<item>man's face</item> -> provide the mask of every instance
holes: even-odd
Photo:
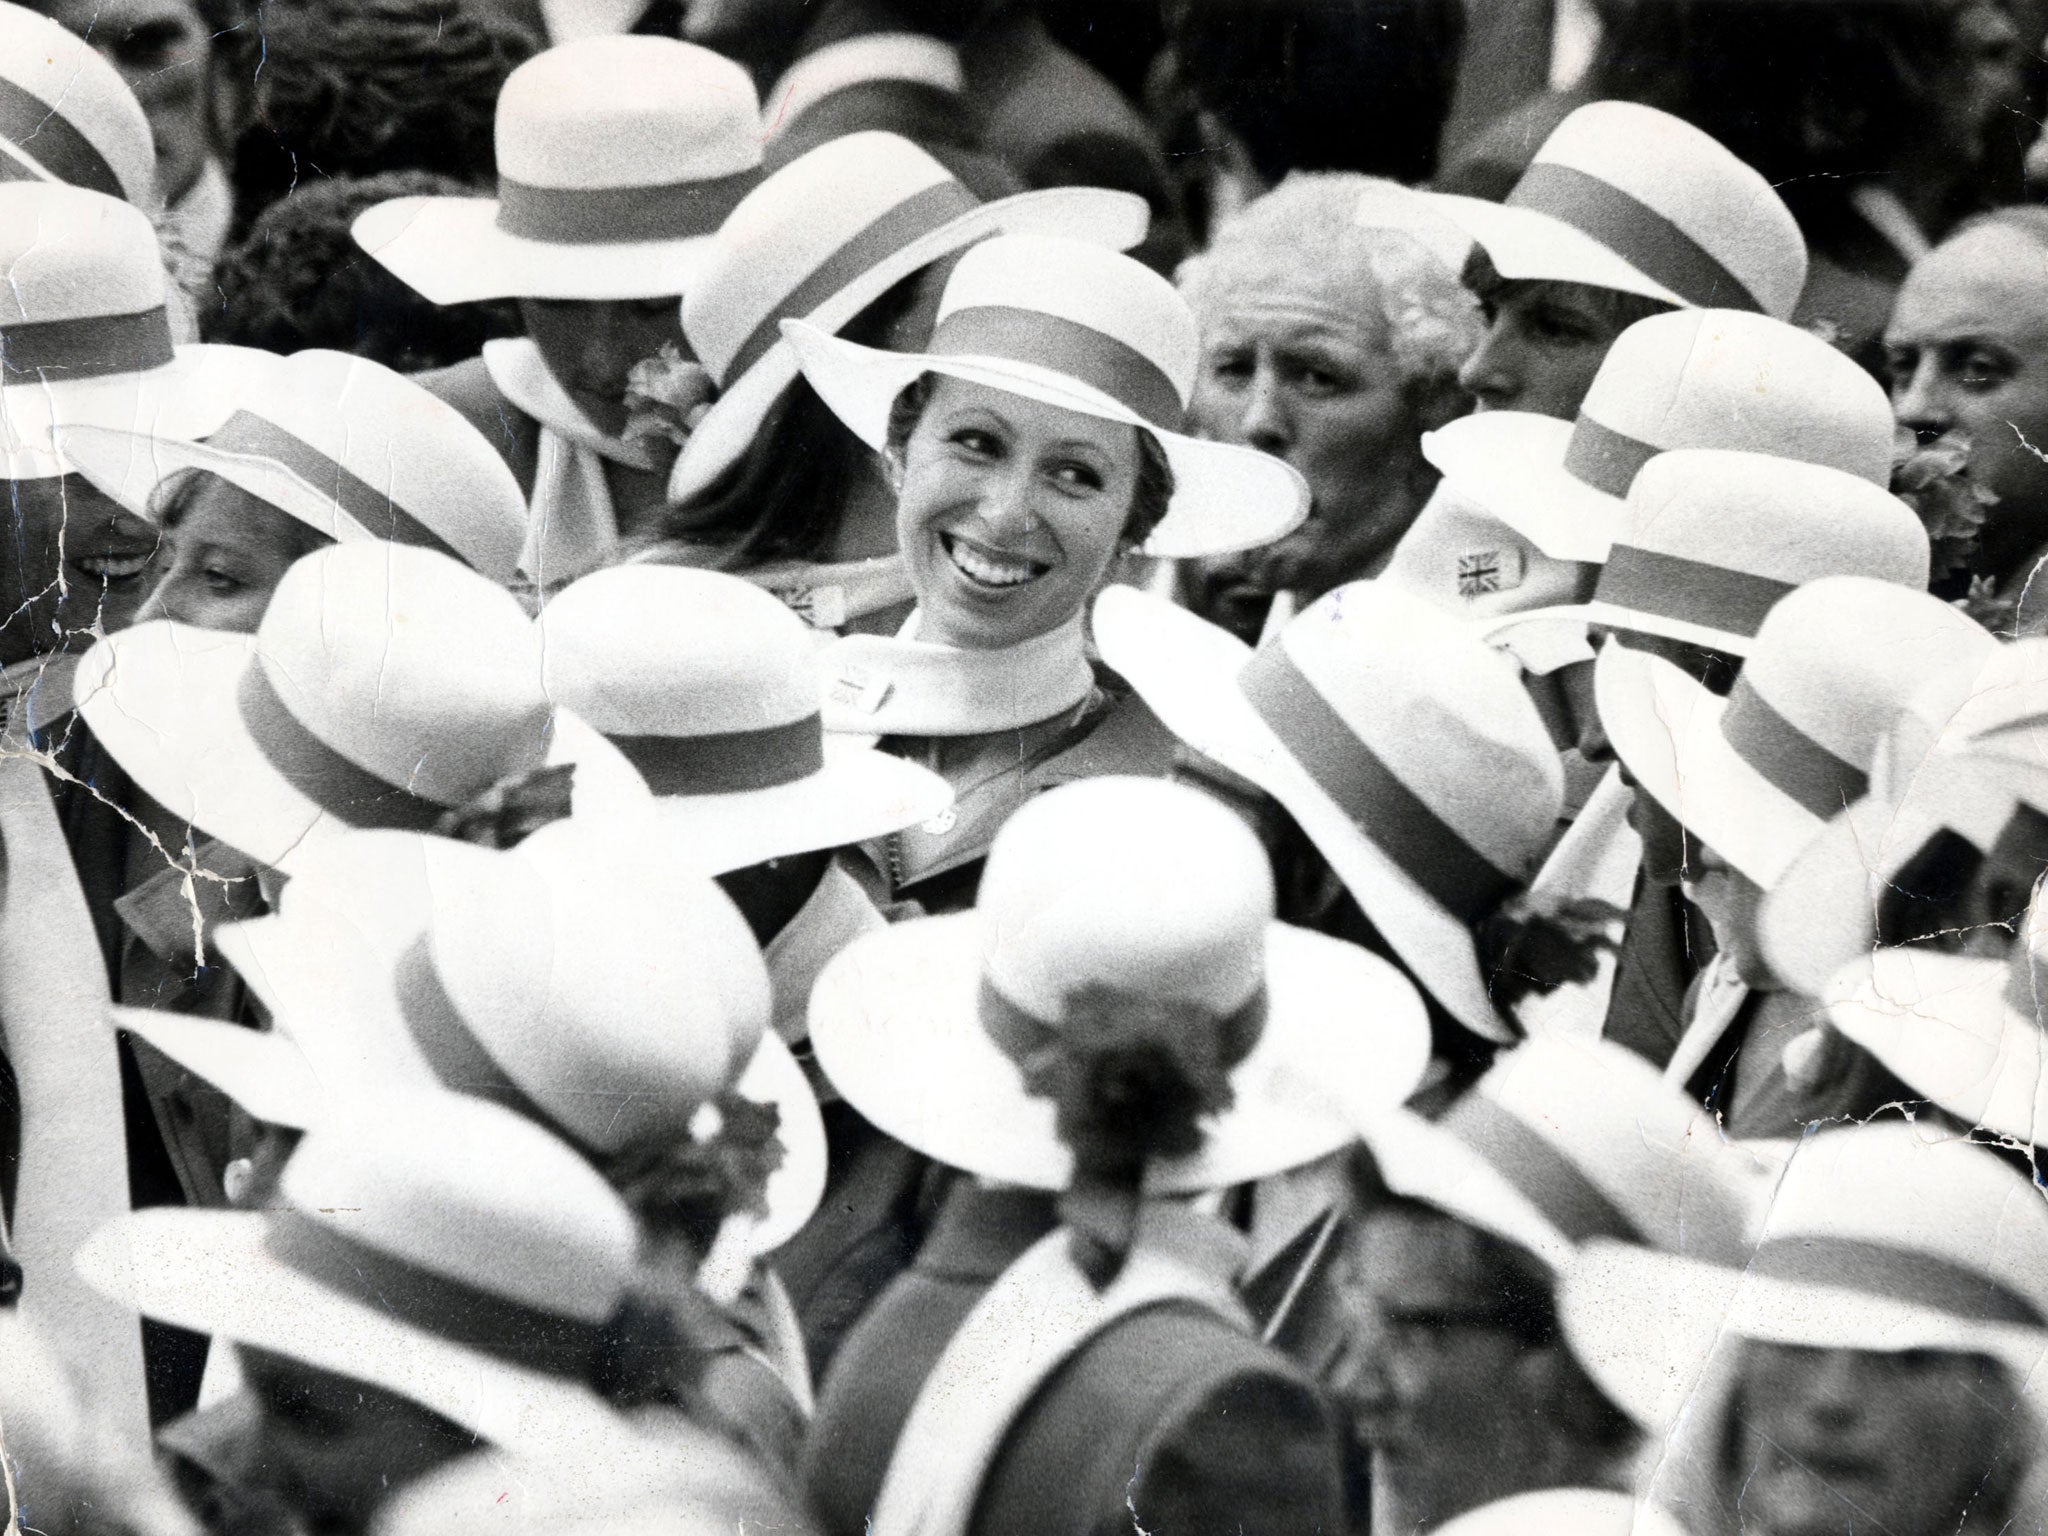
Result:
[[[69,30],[88,39],[119,71],[144,108],[154,139],[159,165],[159,191],[172,202],[189,190],[212,150],[208,116],[212,51],[211,33],[189,0],[55,0],[48,12]]]
[[[1418,505],[1409,493],[1419,459],[1419,431],[1374,295],[1357,293],[1335,274],[1298,270],[1303,264],[1291,253],[1288,262],[1255,263],[1259,270],[1220,269],[1197,295],[1202,350],[1189,417],[1200,435],[1257,449],[1292,464],[1311,487],[1311,514],[1302,528],[1272,546],[1216,564],[1218,574],[1244,582],[1263,595],[1289,588],[1306,600],[1367,571],[1390,550],[1413,519]]]
[[[2001,1368],[1977,1356],[1933,1351],[1881,1352],[1808,1348],[1744,1339],[1726,1475],[1737,1483],[1744,1526],[1766,1536],[1844,1536],[1866,1530],[1897,1536],[1946,1536],[1971,1524],[1972,1503],[2003,1434],[2014,1393]]]
[[[1999,497],[1983,532],[1985,555],[1997,575],[2012,573],[2048,542],[2048,379],[2048,244],[2014,229],[1993,225],[1969,230],[1940,246],[1913,268],[1899,294],[1885,337],[1895,417],[1924,443],[1956,430],[1970,439],[1970,477]]]
[[[1525,1399],[1517,1366],[1529,1348],[1505,1325],[1499,1296],[1490,1292],[1475,1233],[1447,1217],[1400,1211],[1375,1212],[1358,1225],[1333,1270],[1346,1335],[1327,1384],[1344,1411],[1356,1442],[1372,1452],[1374,1479],[1386,1481],[1407,1515],[1435,1522],[1522,1488],[1528,1472],[1522,1452],[1543,1405]]]
[[[658,355],[665,343],[673,343],[686,359],[691,355],[681,329],[679,297],[615,301],[519,300],[524,326],[556,381],[600,430],[616,437],[627,422],[624,397],[629,376],[635,364]]]
[[[83,649],[98,635],[127,627],[147,594],[146,575],[158,542],[157,532],[78,476],[9,481],[7,506],[0,508],[0,665],[12,665],[36,655]]]
[[[1602,291],[1579,283],[1494,279],[1482,281],[1478,293],[1487,327],[1480,344],[1460,370],[1459,383],[1476,399],[1478,411],[1509,410],[1573,420],[1609,350],[1632,317],[1602,302]]]

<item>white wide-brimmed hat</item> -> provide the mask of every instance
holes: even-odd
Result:
[[[759,587],[731,575],[673,566],[631,565],[602,570],[573,583],[547,602],[538,619],[547,693],[609,739],[637,767],[663,817],[686,827],[696,869],[716,874],[786,855],[851,845],[930,820],[952,803],[952,788],[929,770],[822,728],[812,631],[785,605]]]
[[[281,1172],[279,1209],[268,1212],[146,1210],[119,1217],[86,1240],[75,1261],[89,1284],[152,1318],[280,1355],[391,1391],[507,1449],[610,1458],[649,1454],[649,1443],[587,1384],[609,1322],[627,1298],[636,1274],[638,1236],[631,1214],[595,1170],[549,1133],[501,1107],[455,1094],[393,1091],[380,1106],[309,1131]]]
[[[192,438],[214,430],[228,417],[250,370],[268,361],[267,355],[236,347],[173,344],[164,260],[148,215],[119,199],[59,182],[0,180],[0,267],[9,275],[0,302],[0,451],[8,479],[55,478],[72,469],[50,438],[53,427],[79,425],[119,428],[163,438]]]
[[[829,141],[782,167],[742,200],[714,237],[711,255],[683,298],[683,325],[692,351],[719,388],[718,398],[694,427],[670,478],[669,498],[680,503],[710,484],[748,449],[775,401],[798,375],[797,358],[778,328],[783,319],[802,319],[823,332],[836,333],[894,286],[935,261],[995,234],[1045,234],[1084,240],[1124,251],[1144,240],[1149,207],[1135,194],[1093,187],[1055,187],[983,203],[933,156],[898,134],[867,130]]]
[[[537,641],[525,613],[510,594],[447,556],[413,546],[360,542],[329,546],[296,563],[281,579],[255,635],[222,634],[159,620],[103,638],[81,661],[75,682],[78,708],[96,736],[141,788],[169,811],[262,863],[289,873],[312,845],[361,825],[430,832],[485,791],[549,763],[570,762],[604,786],[639,781],[613,748],[546,698]]]
[[[1701,130],[1670,114],[1635,103],[1601,100],[1578,108],[1558,124],[1503,203],[1447,194],[1428,195],[1428,206],[1465,230],[1504,279],[1561,281],[1623,291],[1685,307],[1746,310],[1788,321],[1805,285],[1809,253],[1795,218],[1766,178]]]
[[[48,16],[19,4],[0,3],[0,181],[39,180],[65,183],[114,197],[148,211],[157,205],[156,150],[145,112],[117,69],[88,40],[73,33]]]
[[[1433,1123],[1401,1110],[1364,1121],[1361,1130],[1387,1189],[1522,1247],[1560,1274],[1583,1243],[1603,1237],[1727,1263],[1739,1263],[1756,1225],[1757,1191],[1747,1176],[1758,1167],[1725,1141],[1713,1119],[1641,1056],[1608,1040],[1536,1038],[1500,1055],[1479,1082]]]
[[[1859,576],[1830,576],[1798,588],[1771,609],[1731,693],[1722,699],[1663,658],[1610,642],[1596,663],[1596,693],[1601,721],[1618,755],[1643,791],[1753,883],[1768,892],[1832,817],[1864,799],[1880,743],[1916,689],[1997,645],[1986,632],[1951,606],[1922,592]]]
[[[1889,485],[1895,427],[1885,390],[1847,356],[1804,330],[1758,314],[1712,308],[1653,316],[1627,328],[1610,348],[1573,423],[1523,412],[1490,411],[1462,418],[1422,438],[1425,457],[1473,501],[1556,558],[1600,562],[1627,527],[1625,499],[1637,474],[1656,454],[1682,448],[1720,448],[1778,456],[1834,468],[1883,488]]]
[[[1094,632],[1103,657],[1182,741],[1276,797],[1320,849],[1383,937],[1433,997],[1463,1026],[1497,1043],[1518,1038],[1492,1003],[1475,947],[1473,926],[1529,878],[1555,830],[1564,792],[1557,752],[1513,665],[1468,626],[1417,596],[1374,581],[1336,588],[1298,615],[1275,640],[1257,652],[1182,608],[1122,586],[1106,589],[1094,608]]]
[[[1963,736],[1917,762],[1903,778],[1883,765],[1896,756],[1897,725],[1880,751],[1867,799],[1834,817],[1785,872],[1758,914],[1759,939],[1774,973],[1795,991],[1817,997],[1841,968],[1871,954],[1878,942],[1878,910],[1895,889],[1909,897],[1926,894],[1904,883],[1915,860],[1943,833],[1951,834],[1997,867],[2040,871],[2048,866],[2048,727],[2048,720],[2037,720],[1986,736]]]
[[[1516,1495],[1484,1505],[1437,1526],[1438,1536],[1686,1536],[1686,1528],[1677,1518],[1659,1505],[1642,1501],[1629,1494],[1590,1487],[1553,1488]]]
[[[886,1134],[951,1167],[1026,1188],[1067,1189],[1074,1157],[1057,1132],[1055,1103],[1029,1091],[1026,1066],[1060,1043],[1076,1003],[1097,992],[1181,1005],[1214,1026],[1216,1063],[1227,1069],[1232,1103],[1206,1122],[1200,1150],[1150,1165],[1145,1188],[1163,1194],[1229,1187],[1309,1163],[1350,1143],[1362,1113],[1402,1102],[1419,1083],[1430,1049],[1423,1005],[1394,967],[1356,946],[1273,921],[1273,883],[1264,853],[1241,819],[1201,791],[1164,780],[1098,777],[1056,788],[1024,806],[996,835],[975,910],[900,924],[857,940],[828,965],[811,996],[810,1035],[823,1071],[843,1096]]]
[[[526,500],[503,458],[463,415],[410,380],[369,359],[315,348],[250,369],[232,415],[201,442],[170,441],[148,431],[125,431],[93,426],[57,427],[54,436],[65,458],[99,488],[136,515],[152,517],[154,493],[167,477],[190,469],[210,472],[336,541],[374,539],[425,546],[455,556],[497,583],[513,582],[526,531]]]
[[[1737,656],[1748,654],[1767,613],[1791,590],[1827,575],[1860,575],[1919,591],[1927,585],[1931,551],[1923,524],[1905,503],[1867,480],[1830,468],[1770,455],[1721,449],[1680,449],[1650,458],[1632,483],[1627,500],[1628,527],[1616,537],[1582,617],[1607,627],[1669,637]]]
[[[2048,1209],[2023,1176],[1995,1154],[1943,1130],[1890,1119],[1807,1136],[1798,1144],[1771,1199],[1761,1243],[1737,1265],[1719,1265],[1610,1241],[1591,1242],[1567,1275],[1560,1309],[1573,1352],[1609,1396],[1655,1436],[1677,1424],[1715,1358],[1748,1338],[1813,1348],[1895,1353],[1924,1350],[1990,1355],[2009,1366],[2015,1388],[2025,1389],[2048,1349]]]
[[[620,300],[682,295],[709,252],[711,235],[757,180],[762,154],[755,86],[740,65],[697,45],[651,36],[591,37],[546,51],[513,70],[499,96],[495,124],[498,197],[406,197],[372,206],[354,221],[353,238],[369,255],[436,305],[502,298]]]
[[[2048,775],[2048,646],[2048,637],[2028,636],[1998,646],[1987,655],[1969,658],[1964,677],[1935,679],[1915,695],[1888,738],[1873,777],[1878,788],[1895,797],[1902,795],[1913,777],[1929,763],[1956,749],[1967,748],[1994,753],[2014,767],[2030,766]]]
[[[928,352],[904,355],[852,344],[798,319],[781,322],[806,377],[839,419],[873,450],[885,451],[890,408],[903,390],[927,372],[941,373],[1149,431],[1162,445],[1177,485],[1165,516],[1143,546],[1143,553],[1168,559],[1216,555],[1271,543],[1299,526],[1309,511],[1309,488],[1293,468],[1257,450],[1186,436],[1183,428],[1199,355],[1195,318],[1172,285],[1128,256],[1077,239],[1007,234],[979,243],[962,258],[946,287]]]

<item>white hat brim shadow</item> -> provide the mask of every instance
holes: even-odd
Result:
[[[1150,208],[1135,194],[1094,187],[1057,187],[1030,191],[986,203],[890,253],[801,318],[823,332],[835,334],[899,282],[944,257],[992,235],[1046,235],[1077,239],[1122,252],[1142,242],[1149,226]],[[777,399],[800,374],[797,356],[786,339],[779,337],[746,372],[727,384],[691,433],[672,472],[668,492],[671,503],[683,501],[707,488],[748,450]]]
[[[812,994],[809,1029],[819,1063],[837,1090],[885,1133],[946,1165],[988,1179],[1038,1189],[1063,1190],[1073,1174],[1073,1156],[1057,1135],[1053,1102],[1028,1094],[1019,1066],[998,1047],[979,1021],[984,919],[969,912],[901,924],[858,940],[829,964]],[[1418,999],[1393,967],[1353,945],[1277,923],[1268,928],[1267,1020],[1255,1046],[1230,1073],[1233,1106],[1207,1123],[1200,1152],[1150,1165],[1145,1188],[1155,1194],[1191,1193],[1248,1183],[1314,1161],[1351,1143],[1361,1114],[1405,1099],[1421,1079],[1429,1050],[1426,1020]]]
[[[1826,825],[1765,778],[1729,745],[1718,727],[1728,704],[1663,658],[1611,643],[1602,648],[1595,669],[1596,700],[1604,731],[1638,788],[1754,884],[1769,892],[1793,860]]]
[[[498,227],[496,199],[414,195],[377,204],[360,214],[351,227],[356,244],[391,273],[437,306],[501,299],[608,301],[682,297],[712,254],[712,236],[633,242],[551,243],[511,235]]]
[[[1485,250],[1495,270],[1505,279],[1566,282],[1622,291],[1685,308],[1698,307],[1644,273],[1606,245],[1556,217],[1532,209],[1456,194],[1427,194],[1434,209],[1465,232],[1473,242]]]
[[[1003,358],[893,353],[856,345],[796,321],[784,321],[783,332],[797,354],[802,371],[827,405],[854,434],[878,452],[886,449],[888,414],[896,397],[925,372],[938,372],[1071,411],[1143,428],[1157,439],[1175,475],[1176,489],[1165,516],[1142,546],[1142,554],[1169,559],[1216,556],[1269,544],[1298,528],[1309,513],[1309,491],[1299,474],[1284,462],[1255,450],[1160,429],[1117,400],[1053,370]]]
[[[319,1369],[385,1388],[509,1450],[531,1450],[552,1456],[618,1454],[620,1441],[634,1436],[631,1426],[586,1387],[510,1364],[401,1322],[388,1312],[351,1299],[287,1267],[272,1254],[266,1238],[271,1220],[309,1220],[296,1214],[152,1209],[117,1217],[84,1242],[75,1258],[78,1271],[96,1290],[160,1321],[298,1360]]]
[[[1463,497],[1522,536],[1551,558],[1594,564],[1604,563],[1615,538],[1626,529],[1627,517],[1624,500],[1595,489],[1564,470],[1564,458],[1573,433],[1571,422],[1524,412],[1488,411],[1460,418],[1422,437],[1422,452]]]
[[[1487,1039],[1505,1044],[1517,1037],[1490,1000],[1470,927],[1439,904],[1372,842],[1301,766],[1239,690],[1236,677],[1252,653],[1243,643],[1179,606],[1126,587],[1111,586],[1096,600],[1093,633],[1105,662],[1132,685],[1164,724],[1191,747],[1271,794],[1295,818],[1417,980],[1460,1024]]]

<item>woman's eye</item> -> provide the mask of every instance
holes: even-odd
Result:
[[[1254,370],[1250,359],[1242,356],[1226,354],[1213,357],[1210,363],[1209,372],[1212,377],[1221,381],[1233,383],[1243,383],[1250,379]]]
[[[203,572],[203,579],[210,591],[222,595],[230,594],[241,589],[243,582],[231,573],[216,567],[208,567]]]
[[[974,428],[963,428],[955,431],[950,438],[951,443],[972,455],[980,457],[994,457],[1000,452],[1000,445],[993,434]]]
[[[1538,310],[1529,317],[1530,331],[1542,340],[1559,345],[1581,345],[1592,339],[1594,330],[1575,316],[1552,310]]]
[[[1054,479],[1070,489],[1095,491],[1103,488],[1104,481],[1100,473],[1092,466],[1076,462],[1067,462],[1054,467]]]

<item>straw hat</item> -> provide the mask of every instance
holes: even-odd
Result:
[[[1813,991],[1825,1001],[1828,1021],[1913,1090],[1963,1122],[2029,1147],[2048,1140],[2048,1035],[2042,1023],[2044,967],[2048,959],[2048,914],[2030,909],[2026,927],[2004,960],[1946,954],[1924,945],[1869,949]]]
[[[356,219],[352,233],[363,250],[436,305],[501,298],[620,300],[679,295],[687,290],[710,250],[710,237],[757,179],[761,158],[757,100],[751,79],[738,64],[699,46],[652,36],[591,37],[548,50],[512,71],[499,97],[494,127],[499,197],[405,197],[373,206]]]
[[[843,1096],[888,1135],[953,1168],[1025,1187],[1065,1190],[1074,1159],[1055,1128],[1055,1104],[1028,1091],[1025,1064],[1061,1038],[1076,1000],[1097,988],[1180,1005],[1218,1031],[1234,1102],[1207,1122],[1199,1151],[1150,1166],[1146,1188],[1160,1195],[1228,1187],[1309,1163],[1349,1143],[1358,1113],[1404,1100],[1419,1082],[1430,1049],[1423,1007],[1395,968],[1355,946],[1274,922],[1271,873],[1257,841],[1233,813],[1200,791],[1163,780],[1101,777],[1064,785],[1023,806],[996,836],[974,911],[895,925],[855,941],[828,965],[811,996],[810,1034],[820,1065]]]
[[[547,693],[603,734],[639,769],[663,817],[687,829],[695,868],[715,874],[775,857],[849,845],[930,820],[952,803],[952,789],[939,775],[854,739],[824,734],[810,629],[768,592],[734,576],[682,567],[634,565],[602,570],[571,584],[547,603],[537,621]]]
[[[393,1085],[441,1086],[514,1108],[595,1159],[653,1137],[689,1139],[711,1101],[728,1092],[777,1108],[783,1163],[767,1183],[767,1216],[745,1219],[747,1250],[765,1253],[798,1231],[822,1198],[827,1166],[824,1127],[802,1068],[766,1027],[770,998],[765,968],[745,922],[714,883],[689,869],[681,840],[668,828],[576,818],[549,824],[507,852],[393,831],[362,831],[337,840],[292,878],[281,914],[219,929],[217,945],[273,1015],[267,1033],[166,1012],[116,1008],[114,1019],[269,1123],[306,1129]]]
[[[1011,235],[986,240],[963,256],[946,287],[928,352],[897,354],[848,343],[800,320],[781,322],[803,372],[828,406],[865,444],[884,451],[890,410],[899,393],[928,371],[946,374],[1050,404],[1148,430],[1160,442],[1177,485],[1166,515],[1144,545],[1144,553],[1168,559],[1215,555],[1267,544],[1298,527],[1309,511],[1307,485],[1289,465],[1252,449],[1188,437],[1182,431],[1199,353],[1194,317],[1170,283],[1126,256],[1070,238]]]
[[[1601,720],[1617,754],[1641,788],[1752,882],[1769,891],[1833,815],[1863,798],[1880,742],[1917,687],[1997,645],[1988,634],[1957,610],[1923,593],[1860,576],[1834,576],[1800,586],[1770,611],[1730,696],[1721,699],[1663,658],[1614,643],[1603,648],[1596,666],[1596,693]]]
[[[310,1130],[282,1171],[282,1208],[271,1213],[154,1209],[118,1217],[83,1244],[76,1263],[89,1284],[151,1318],[264,1350],[391,1391],[507,1449],[609,1459],[649,1455],[649,1443],[583,1383],[589,1364],[636,1274],[637,1235],[631,1215],[595,1170],[547,1132],[501,1107],[456,1095],[392,1093],[374,1112]]]
[[[1928,1350],[1989,1354],[2005,1363],[2023,1387],[2048,1351],[2048,1206],[2000,1156],[1941,1131],[1931,1134],[1901,1119],[1820,1132],[1800,1142],[1770,1203],[1762,1243],[1738,1264],[1723,1266],[1604,1240],[1589,1244],[1566,1279],[1560,1309],[1574,1353],[1608,1394],[1654,1435],[1677,1424],[1714,1357],[1750,1338],[1812,1348],[1896,1352]]]
[[[1625,498],[1638,471],[1656,454],[1682,448],[1719,448],[1772,455],[1830,467],[1885,488],[1890,478],[1894,425],[1886,391],[1847,356],[1805,331],[1760,315],[1716,308],[1652,316],[1626,329],[1609,350],[1573,423],[1521,412],[1482,412],[1423,436],[1424,455],[1472,500],[1558,559],[1604,561],[1612,541],[1627,530]]]
[[[66,458],[92,482],[137,516],[152,516],[152,495],[167,476],[193,469],[209,471],[335,540],[380,539],[441,550],[500,584],[514,581],[526,530],[525,498],[498,451],[459,412],[416,384],[374,361],[334,351],[306,350],[253,369],[232,416],[200,442],[167,441],[150,433],[88,426],[59,427],[55,436]]]
[[[1601,100],[1576,109],[1553,131],[1503,203],[1440,193],[1429,198],[1430,207],[1465,230],[1505,279],[1561,281],[1623,291],[1685,307],[1745,310],[1788,321],[1804,287],[1808,263],[1806,244],[1790,210],[1765,178],[1707,134],[1672,115],[1634,103]]]
[[[718,385],[718,398],[693,429],[671,477],[669,498],[681,502],[711,483],[747,450],[772,406],[798,374],[797,357],[780,334],[779,321],[798,318],[834,334],[901,281],[955,251],[998,234],[1055,234],[1125,251],[1144,239],[1150,210],[1136,195],[1088,186],[1036,190],[984,204],[942,164],[912,142],[892,133],[867,130],[829,141],[778,170],[742,200],[714,237],[711,255],[684,297],[683,326],[692,351]]]
[[[1599,1236],[1738,1263],[1753,1225],[1751,1190],[1737,1168],[1742,1161],[1701,1108],[1640,1055],[1606,1040],[1552,1037],[1532,1039],[1499,1057],[1477,1084],[1433,1123],[1403,1111],[1364,1120],[1361,1129],[1387,1188],[1527,1250],[1560,1273],[1583,1243]]]
[[[39,180],[70,184],[149,209],[157,205],[156,152],[149,124],[139,102],[120,74],[87,39],[75,35],[50,17],[21,5],[0,2],[0,181]]]
[[[1437,1527],[1440,1536],[1686,1536],[1686,1529],[1672,1514],[1657,1505],[1639,1501],[1631,1495],[1603,1489],[1578,1487],[1549,1489],[1517,1495],[1484,1505]]]
[[[0,297],[0,447],[9,479],[54,478],[71,470],[51,441],[52,426],[87,425],[126,429],[166,438],[203,436],[227,418],[252,366],[259,368],[267,356],[238,347],[174,346],[168,309],[164,260],[148,216],[126,202],[58,182],[0,181],[0,265],[9,275]]]
[[[1615,540],[1582,616],[1610,628],[1666,636],[1739,656],[1748,654],[1767,612],[1792,589],[1825,576],[1854,574],[1920,591],[1927,585],[1930,557],[1925,527],[1906,504],[1868,481],[1830,468],[1763,454],[1720,449],[1684,449],[1658,455],[1644,465],[1627,494],[1628,527]]]
[[[429,832],[488,788],[551,762],[571,761],[607,785],[633,775],[606,743],[551,704],[544,692],[538,646],[525,613],[509,594],[446,556],[411,546],[361,542],[329,546],[296,563],[281,580],[255,635],[220,634],[159,620],[100,640],[80,663],[75,685],[81,716],[139,786],[173,814],[263,863],[290,873],[315,843],[361,825]]]
[[[2015,767],[2028,766],[2048,775],[2048,644],[2048,637],[2027,637],[1999,645],[1988,654],[1969,659],[1964,677],[1934,679],[1912,698],[1887,741],[1873,778],[1878,787],[1896,798],[1929,762],[1961,746],[1991,752]]]
[[[1183,741],[1279,799],[1331,863],[1373,923],[1420,983],[1465,1027],[1495,1042],[1518,1038],[1492,1005],[1474,946],[1473,925],[1530,877],[1555,828],[1563,793],[1557,752],[1512,664],[1456,618],[1415,595],[1372,581],[1337,588],[1298,615],[1273,643],[1256,652],[1181,608],[1121,586],[1106,589],[1094,609],[1094,631],[1103,657]]]

